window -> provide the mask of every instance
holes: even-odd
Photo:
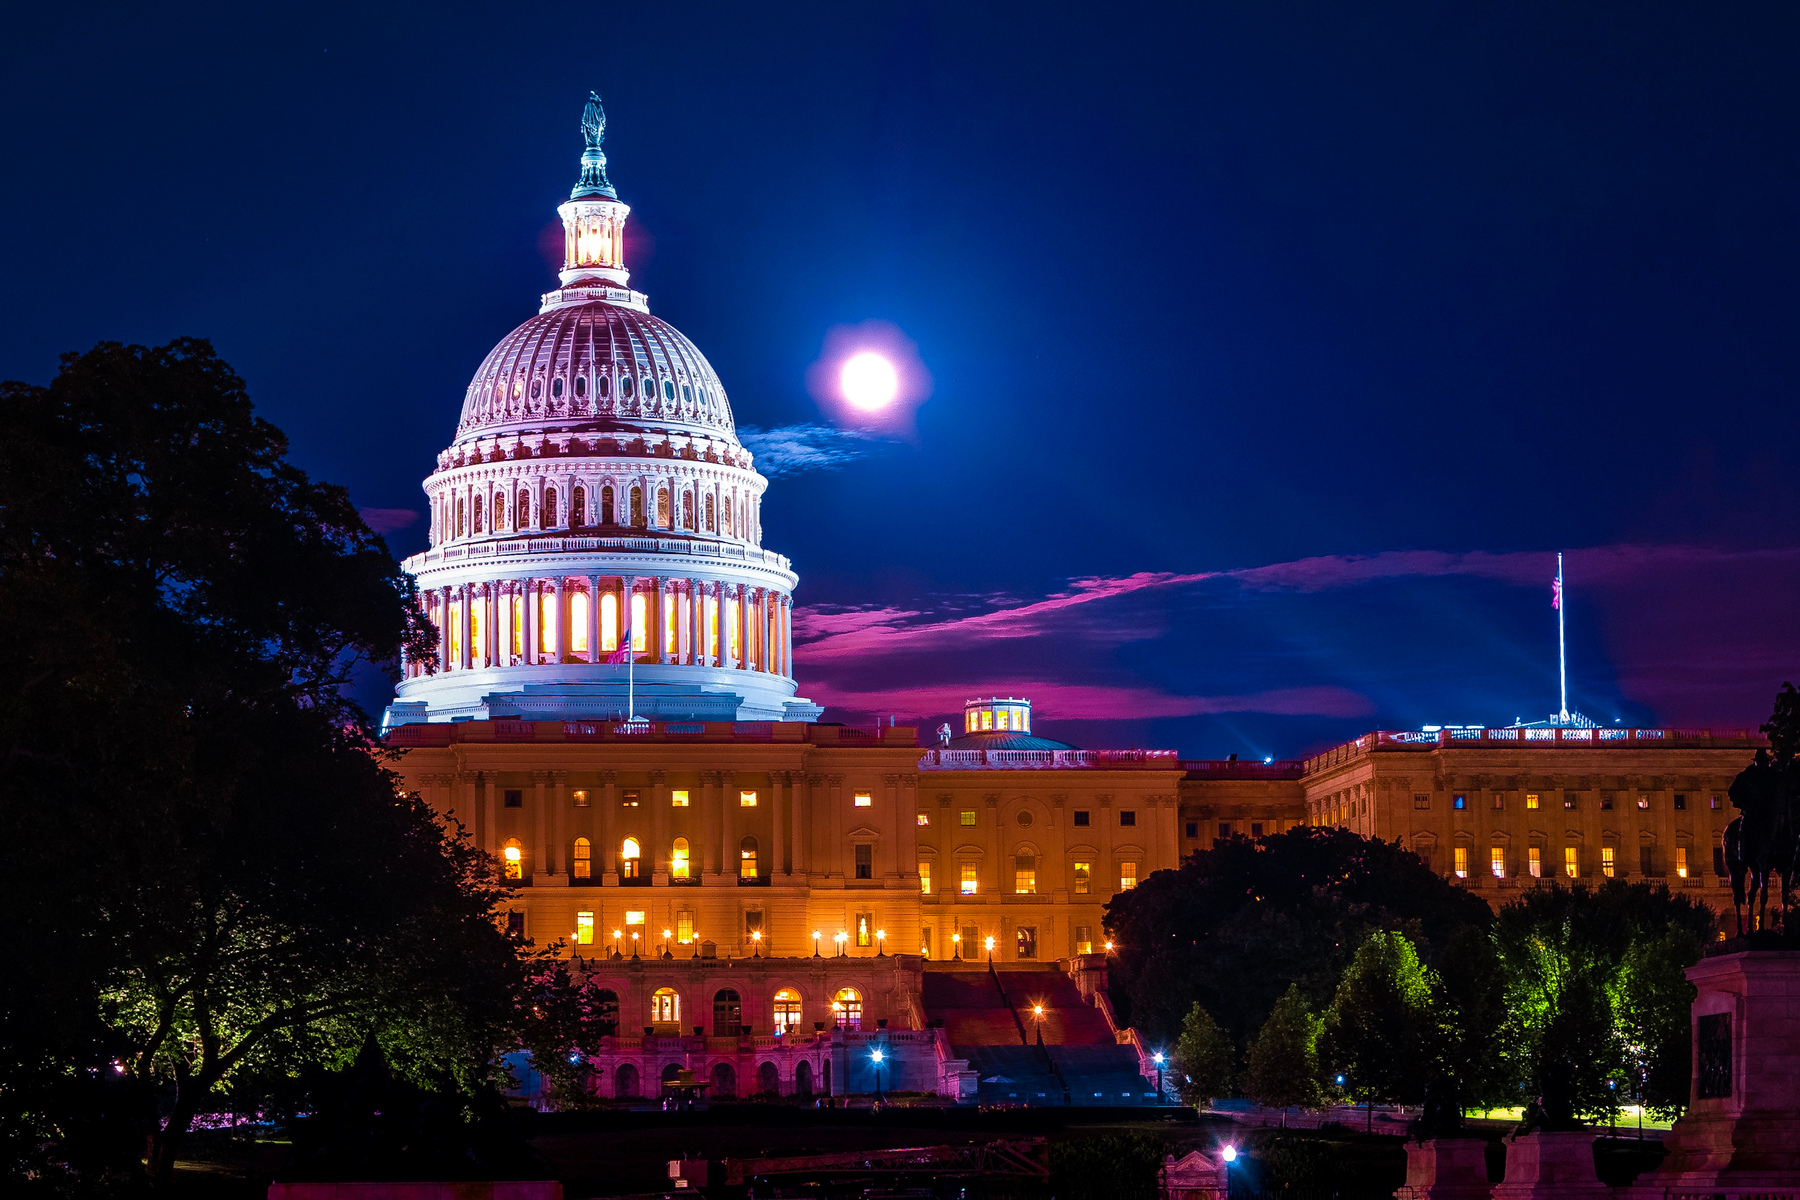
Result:
[[[1119,891],[1130,890],[1136,886],[1138,873],[1137,863],[1130,861],[1125,861],[1120,863],[1120,872]]]
[[[918,870],[921,894],[928,895],[932,893],[932,863],[928,861],[923,861],[918,864]]]
[[[688,840],[683,837],[676,837],[672,844],[670,860],[670,877],[675,880],[687,880],[691,878],[691,852]]]
[[[1089,810],[1075,810],[1073,814],[1073,825],[1076,827],[1086,827],[1090,826],[1090,817],[1091,815]]]
[[[503,873],[505,880],[519,880],[523,879],[522,862],[522,847],[518,839],[509,839],[504,845],[502,851]]]
[[[1416,810],[1428,810],[1430,807],[1430,796],[1427,794],[1415,794],[1413,798],[1413,805]]]
[[[1601,849],[1601,870],[1604,877],[1611,878],[1615,876],[1615,847],[1605,844]]]
[[[1678,811],[1685,811],[1687,807],[1687,798],[1686,794],[1676,793],[1673,797],[1673,808]]]
[[[511,910],[507,914],[507,934],[512,937],[523,938],[526,932],[525,919],[526,915],[523,911]]]
[[[633,926],[642,926],[646,924],[646,913],[641,910],[627,910],[625,917],[625,923],[628,927]]]
[[[798,1028],[801,1023],[801,999],[798,993],[790,988],[783,988],[776,993],[773,1000],[774,1032],[778,1035],[784,1035]]]
[[[975,925],[965,925],[961,927],[960,944],[969,948],[971,958],[976,955],[981,945],[979,931],[979,927]]]
[[[1136,813],[1132,810],[1124,810],[1119,812],[1119,823],[1120,827],[1135,827],[1136,823]]]
[[[1466,810],[1467,806],[1466,794],[1457,794],[1453,796],[1453,810]]]
[[[978,890],[978,867],[974,864],[966,863],[961,865],[960,878],[960,895],[976,895]]]
[[[666,987],[657,990],[652,996],[650,1018],[652,1023],[661,1025],[680,1024],[680,1006],[678,994],[672,989]]]
[[[1537,810],[1540,806],[1540,798],[1538,793],[1526,793],[1526,808],[1529,810]]]
[[[607,592],[600,596],[600,650],[609,653],[617,651],[619,634],[618,621],[619,597],[613,593]]]
[[[1577,846],[1566,846],[1564,852],[1564,874],[1571,878],[1577,877],[1579,873],[1579,852]]]
[[[1456,877],[1466,879],[1469,873],[1469,847],[1460,845],[1453,848],[1453,867]]]
[[[694,913],[690,910],[679,910],[676,915],[676,937],[679,944],[686,945],[691,943],[694,938]]]
[[[1684,879],[1688,878],[1688,849],[1684,846],[1676,846],[1675,851],[1675,872],[1678,877]]]
[[[542,514],[544,526],[548,528],[558,524],[557,509],[557,495],[555,487],[549,487],[545,489]]]
[[[1498,879],[1504,879],[1506,875],[1506,864],[1504,847],[1495,846],[1490,849],[1490,866],[1492,875]]]
[[[861,995],[854,988],[844,988],[837,993],[833,1000],[832,1007],[835,1027],[851,1031],[860,1031],[863,1007]]]
[[[972,827],[976,825],[976,817],[977,815],[975,810],[961,810],[959,814],[959,824],[963,827]]]
[[[1712,795],[1709,799],[1709,808],[1715,811],[1720,810],[1722,806],[1721,797],[1717,795]]]
[[[1564,791],[1563,804],[1564,809],[1570,811],[1578,809],[1580,793],[1576,791]]]
[[[762,934],[764,927],[764,912],[760,909],[752,909],[745,912],[745,936],[757,941],[752,935]]]
[[[1538,878],[1542,876],[1542,853],[1540,847],[1533,846],[1528,848],[1528,872],[1531,877]]]
[[[589,794],[588,789],[576,789],[572,792],[573,804],[574,807],[590,807]]]
[[[921,942],[920,953],[923,958],[928,959],[932,958],[933,930],[928,926],[922,926],[921,931]]]
[[[1608,792],[1601,792],[1599,799],[1599,806],[1602,811],[1610,811],[1614,809],[1615,801],[1615,797],[1614,793]]]
[[[1015,894],[1027,895],[1036,893],[1036,855],[1029,853],[1020,853],[1015,855]]]
[[[714,997],[713,1006],[713,1036],[718,1037],[732,1037],[739,1036],[742,1030],[742,1008],[741,999],[736,989],[721,989]]]
[[[1016,957],[1021,960],[1035,960],[1037,956],[1037,928],[1032,926],[1017,926],[1015,930],[1015,941]]]
[[[872,944],[873,930],[873,914],[869,913],[855,913],[854,924],[854,930],[855,944],[860,947],[866,947]]]
[[[591,845],[587,838],[576,838],[573,846],[572,863],[573,878],[580,880],[591,879]]]
[[[1072,949],[1074,954],[1088,954],[1093,953],[1093,947],[1092,926],[1078,925],[1073,928],[1073,944]]]
[[[640,807],[640,793],[635,790],[627,790],[622,792],[621,807]]]
[[[1723,878],[1726,874],[1726,867],[1722,845],[1714,845],[1712,854],[1714,874]]]
[[[622,878],[632,880],[641,878],[641,848],[637,839],[628,837],[622,843],[621,852]]]
[[[1505,793],[1501,792],[1494,792],[1492,798],[1492,808],[1495,810],[1503,810],[1505,807]]]
[[[1185,836],[1189,838],[1197,838],[1199,835],[1199,823],[1195,821],[1185,822]]]
[[[504,791],[503,800],[504,808],[522,808],[522,790],[516,789],[508,789]]]
[[[674,789],[671,793],[671,807],[690,807],[689,790],[685,789]]]
[[[739,876],[740,880],[754,880],[758,878],[758,842],[754,836],[745,836],[740,843],[740,867]]]
[[[873,845],[866,843],[860,843],[853,846],[854,856],[854,878],[860,880],[867,880],[872,879],[872,857]]]
[[[1074,893],[1079,894],[1088,894],[1090,890],[1091,863],[1078,861],[1074,863]]]
[[[577,527],[587,524],[586,501],[586,491],[584,487],[578,486],[572,490],[571,513],[571,525]]]
[[[1233,832],[1233,826],[1230,821],[1219,822],[1218,829],[1218,838],[1223,839],[1231,837]]]
[[[757,806],[757,792],[753,790],[747,790],[745,791],[740,791],[740,807],[752,808]]]
[[[579,911],[577,915],[576,928],[576,942],[580,945],[592,945],[594,940],[594,918],[595,914],[591,911]]]
[[[872,794],[867,792],[855,792],[853,798],[853,803],[854,807],[871,807],[872,803]]]
[[[1656,873],[1654,869],[1654,850],[1651,845],[1643,844],[1640,848],[1640,873],[1647,877],[1652,876]]]
[[[1649,795],[1640,795],[1637,799],[1636,806],[1641,811],[1646,811],[1651,808]]]
[[[920,827],[927,827],[931,824],[929,814],[923,811],[916,813],[916,824]]]

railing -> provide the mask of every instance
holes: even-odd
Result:
[[[391,726],[383,735],[390,744],[402,746],[446,746],[454,743],[501,741],[673,741],[808,742],[819,745],[849,744],[900,747],[916,746],[916,728],[911,726],[852,727],[788,722],[643,721],[631,726],[619,720],[538,720],[522,717],[486,721],[410,723]]]
[[[1514,748],[1526,743],[1536,748],[1564,747],[1609,748],[1645,745],[1694,747],[1753,748],[1767,744],[1764,738],[1748,729],[1676,728],[1493,728],[1468,726],[1426,731],[1374,731],[1302,761],[1303,772],[1310,775],[1353,760],[1375,750],[1428,750],[1446,747],[1469,748],[1488,746]]]
[[[787,556],[755,546],[697,538],[691,540],[641,536],[568,536],[467,540],[433,548],[407,558],[401,566],[411,574],[427,567],[470,560],[519,555],[539,555],[598,551],[670,554],[722,559],[789,570],[792,563]]]
[[[960,750],[939,749],[927,751],[919,761],[919,770],[969,770],[992,769],[1015,770],[1050,769],[1125,769],[1138,768],[1179,769],[1183,766],[1177,752],[1172,750]]]

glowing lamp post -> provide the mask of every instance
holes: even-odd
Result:
[[[633,930],[630,935],[633,948],[632,958],[636,960],[639,956],[638,948],[640,936],[639,931]]]
[[[1114,944],[1110,939],[1104,943],[1104,951],[1110,955],[1114,950]]]
[[[1153,1054],[1152,1058],[1156,1068],[1156,1086],[1157,1100],[1159,1104],[1163,1102],[1163,1066],[1165,1057],[1163,1052],[1158,1051]]]
[[[760,943],[762,939],[762,932],[759,930],[752,932],[751,937],[753,944],[753,957],[760,957]]]
[[[623,935],[621,929],[615,929],[611,931],[614,940],[613,951],[614,957],[619,957],[620,953],[620,943]]]
[[[1222,1150],[1221,1157],[1228,1166],[1236,1162],[1238,1155],[1237,1148],[1233,1145],[1228,1144]]]
[[[996,939],[990,935],[985,938],[985,947],[990,963],[992,962]]]
[[[820,957],[820,946],[821,932],[816,930],[812,932],[811,937],[815,944],[815,948],[814,957]]]
[[[700,935],[696,929],[690,932],[690,943],[692,947],[692,958],[699,958],[700,942]]]
[[[664,957],[672,957],[669,944],[672,937],[673,931],[666,928],[661,932],[664,939]]]
[[[837,956],[844,956],[848,935],[845,931],[840,931],[834,937],[837,947],[838,952]]]
[[[876,1104],[881,1103],[883,1096],[881,1076],[881,1070],[884,1060],[884,1050],[878,1047],[871,1051],[871,1057],[875,1073]]]
[[[960,934],[953,934],[951,939],[953,944],[953,961],[960,961],[960,945],[961,939]]]
[[[877,929],[875,934],[878,945],[878,957],[885,955],[885,929]]]

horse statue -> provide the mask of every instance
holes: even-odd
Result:
[[[1793,764],[1776,764],[1765,750],[1759,750],[1752,764],[1735,778],[1728,792],[1732,803],[1741,812],[1728,826],[1723,837],[1723,851],[1732,886],[1738,935],[1767,930],[1770,875],[1779,874],[1782,880],[1779,914],[1784,925],[1796,878],[1800,846],[1793,808],[1795,775]]]

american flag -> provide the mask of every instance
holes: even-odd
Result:
[[[632,631],[628,628],[623,632],[618,648],[605,659],[606,663],[614,665],[632,662]]]
[[[1552,580],[1552,607],[1559,610],[1562,606],[1562,581],[1560,576]]]

